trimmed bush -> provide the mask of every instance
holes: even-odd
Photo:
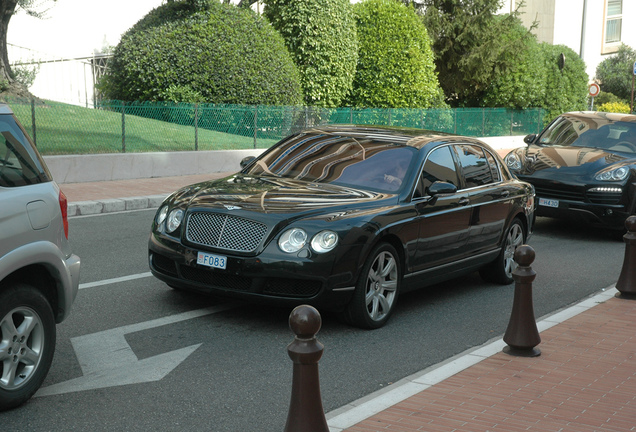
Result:
[[[627,103],[619,102],[610,102],[602,104],[598,107],[598,111],[604,112],[615,113],[623,113],[630,114],[630,107]]]
[[[396,108],[426,108],[443,106],[443,94],[439,86],[431,48],[431,44],[426,28],[412,7],[408,7],[394,0],[368,0],[354,5],[357,28],[359,48],[358,63],[353,85],[353,91],[348,103],[357,107]]]
[[[582,110],[587,109],[588,82],[589,78],[586,72],[585,64],[573,50],[565,45],[539,44],[544,62],[546,72],[545,81],[545,99],[540,106],[547,111],[545,119],[546,123],[564,112]]]
[[[517,26],[509,34],[501,36],[522,40],[525,46],[524,50],[511,54],[517,56],[517,61],[510,63],[510,68],[504,73],[500,73],[495,76],[490,88],[484,94],[481,105],[487,107],[503,107],[515,109],[522,109],[542,106],[545,99],[546,91],[545,85],[546,69],[538,42],[533,38],[522,39],[519,35],[523,35],[528,31],[519,21]]]
[[[268,0],[265,6],[264,14],[283,37],[300,72],[305,103],[310,106],[325,107],[337,107],[351,90],[357,62],[357,39],[352,7],[349,0]]]
[[[627,101],[623,100],[617,96],[610,92],[602,91],[602,89],[598,96],[594,98],[594,104],[595,106],[599,106],[608,103],[620,102],[627,103]]]
[[[192,97],[196,100],[181,100],[185,102],[204,101],[217,104],[290,105],[299,104],[302,100],[299,74],[281,37],[264,18],[260,17],[253,11],[210,1],[170,2],[154,10],[126,33],[115,50],[109,74],[101,80],[99,87],[105,98],[128,101],[158,101]],[[198,4],[193,13],[185,6]]]

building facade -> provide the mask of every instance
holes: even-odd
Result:
[[[636,49],[636,26],[632,25],[636,18],[636,0],[525,0],[520,10],[522,22],[528,29],[535,21],[539,24],[533,31],[540,42],[545,42],[555,45],[565,45],[574,50],[585,61],[590,81],[594,79],[597,66],[606,58],[616,52],[622,43]],[[519,6],[521,0],[506,0],[503,11],[508,12]]]

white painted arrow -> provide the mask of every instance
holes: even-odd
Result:
[[[151,357],[143,360],[139,360],[126,340],[124,335],[224,311],[236,307],[237,303],[231,303],[209,308],[196,310],[158,319],[116,328],[73,338],[71,340],[84,376],[41,388],[34,396],[46,396],[131,384],[161,380],[198,348],[201,344],[193,345],[188,347]]]

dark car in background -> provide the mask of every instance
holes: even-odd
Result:
[[[513,251],[527,239],[533,225],[534,193],[531,185],[513,178],[498,155],[484,143],[470,138],[414,129],[342,126],[310,129],[284,139],[257,158],[246,162],[241,172],[223,179],[195,184],[176,191],[162,203],[153,221],[149,244],[149,262],[152,273],[173,288],[253,300],[265,303],[293,306],[304,303],[339,311],[348,323],[364,328],[382,327],[393,311],[400,293],[478,270],[489,280],[505,284],[512,282]]]
[[[39,388],[47,375],[53,359],[56,343],[56,325],[68,317],[78,290],[79,281],[80,259],[72,253],[68,238],[67,199],[52,178],[43,160],[32,142],[7,105],[0,104],[0,392],[0,411],[16,407],[29,399]]]
[[[538,135],[529,135],[525,137],[526,146],[514,150],[504,157],[507,166],[518,178],[534,185],[537,197],[537,215],[558,218],[572,218],[608,228],[624,230],[625,219],[636,212],[636,115],[595,112],[573,112],[560,115]]]

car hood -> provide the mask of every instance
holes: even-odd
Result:
[[[174,204],[195,208],[217,209],[225,211],[293,214],[325,212],[331,210],[335,207],[348,207],[352,205],[360,209],[378,205],[388,205],[388,201],[396,201],[397,195],[382,193],[335,185],[314,183],[269,177],[248,177],[241,175],[235,175],[222,179],[190,185],[177,191],[173,196]]]
[[[634,156],[622,153],[609,152],[604,150],[588,147],[543,147],[535,145],[531,145],[526,148],[519,149],[521,159],[523,167],[519,174],[523,176],[528,176],[538,179],[542,178],[551,179],[557,177],[562,180],[569,178],[580,180],[587,179],[606,169],[634,163],[636,160]]]

